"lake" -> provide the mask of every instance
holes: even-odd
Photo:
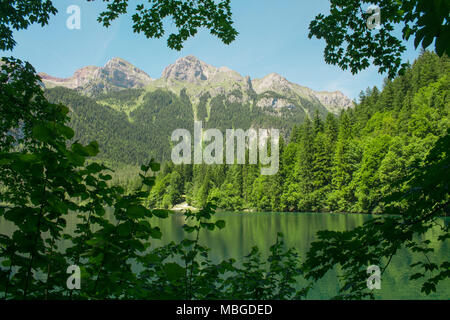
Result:
[[[240,260],[249,253],[252,246],[258,246],[263,253],[267,253],[276,239],[277,232],[282,232],[287,246],[296,248],[301,256],[305,255],[311,244],[316,238],[316,231],[323,230],[345,231],[361,225],[374,216],[359,214],[305,213],[260,213],[218,212],[213,220],[221,219],[226,221],[226,229],[211,231],[203,231],[200,235],[200,242],[212,249],[210,253],[212,260],[216,262],[231,257]],[[413,261],[414,256],[409,252],[402,250],[393,259],[388,268],[382,276],[380,290],[374,290],[378,299],[422,299],[427,298],[450,299],[450,280],[442,281],[437,288],[437,292],[426,296],[420,292],[421,280],[409,281],[409,276],[414,273],[409,266]],[[163,235],[162,243],[182,240],[184,233],[182,229],[185,220],[183,214],[175,214],[164,220],[155,220],[152,225],[157,225],[161,228]],[[309,299],[328,299],[337,294],[339,286],[336,271],[328,273],[325,277],[318,282],[308,296]],[[425,238],[430,239],[435,252],[429,255],[435,260],[440,261],[450,260],[450,241],[443,243],[437,241],[438,232],[437,227],[426,234]],[[450,218],[443,218],[438,223],[450,223]]]
[[[210,257],[215,262],[232,257],[239,261],[248,254],[253,246],[258,246],[261,252],[267,256],[270,246],[275,242],[277,233],[282,231],[287,246],[296,248],[303,258],[312,243],[316,238],[316,232],[320,230],[329,230],[340,231],[349,230],[361,225],[374,216],[359,214],[305,213],[256,213],[234,212],[220,212],[215,214],[213,221],[219,219],[225,220],[226,225],[225,229],[212,231],[202,231],[200,235],[200,242],[211,248]],[[450,280],[442,281],[437,288],[437,292],[426,296],[420,292],[422,281],[409,281],[409,277],[416,272],[409,267],[413,260],[423,257],[415,255],[403,249],[392,260],[388,268],[381,278],[381,290],[375,290],[376,298],[381,299],[450,299]],[[152,218],[151,225],[160,227],[163,234],[162,240],[152,240],[152,247],[168,243],[172,241],[177,242],[183,240],[184,234],[182,227],[185,223],[185,217],[180,213],[175,213],[166,219]],[[312,299],[329,299],[336,295],[339,287],[336,270],[329,272],[324,278],[317,282],[307,298]],[[429,255],[434,262],[441,262],[450,260],[450,241],[443,243],[437,241],[438,233],[438,225],[426,234],[424,238],[431,240],[431,245],[436,251]],[[11,230],[4,221],[0,221],[0,234],[11,234]],[[68,221],[68,233],[76,225],[76,218],[73,214]],[[441,218],[439,224],[450,224],[450,218]]]

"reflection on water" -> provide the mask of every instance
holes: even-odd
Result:
[[[201,243],[211,248],[211,259],[216,262],[232,257],[238,260],[250,252],[251,247],[258,246],[262,252],[267,254],[271,245],[275,242],[277,232],[283,232],[287,246],[296,248],[303,257],[309,248],[312,241],[316,240],[316,231],[323,230],[345,231],[361,225],[371,217],[370,215],[350,214],[306,213],[247,213],[223,212],[216,214],[214,219],[222,219],[226,221],[226,229],[213,231],[203,231],[200,237]],[[385,273],[382,275],[381,290],[376,290],[376,298],[391,299],[410,299],[433,298],[446,299],[450,298],[450,280],[443,282],[437,287],[437,292],[426,296],[420,292],[421,281],[409,281],[409,277],[412,273],[409,266],[413,260],[412,254],[403,249],[393,259]],[[163,241],[156,241],[153,245],[158,245],[172,241],[180,241],[183,237],[182,225],[186,222],[181,214],[175,214],[167,220],[156,220],[151,224],[160,226],[163,234]],[[315,299],[323,299],[330,298],[337,294],[339,287],[337,277],[337,273],[334,271],[329,273],[317,283],[308,298]],[[435,252],[431,257],[437,261],[443,262],[450,259],[449,241],[443,243],[437,241],[438,231],[436,228],[427,233],[426,238],[431,240]],[[441,223],[448,223],[450,219],[442,219]]]
[[[222,212],[215,215],[214,220],[221,219],[226,221],[225,229],[212,231],[202,231],[200,238],[201,243],[211,248],[210,257],[215,262],[232,257],[239,261],[248,254],[253,246],[258,246],[263,255],[268,253],[270,246],[274,243],[278,232],[282,232],[287,246],[296,248],[303,257],[309,248],[312,241],[316,240],[316,232],[320,230],[331,230],[338,231],[349,230],[360,225],[372,217],[370,215],[314,213],[254,213]],[[450,280],[442,281],[437,288],[437,292],[426,296],[420,292],[421,281],[409,281],[409,277],[413,271],[408,266],[413,262],[413,258],[423,258],[414,256],[409,252],[403,249],[393,259],[381,280],[381,290],[376,290],[376,298],[391,299],[416,299],[431,298],[446,299],[450,298]],[[152,240],[153,247],[168,243],[172,241],[178,242],[182,240],[184,235],[182,227],[185,222],[184,216],[180,214],[173,214],[167,219],[154,218],[151,222],[153,226],[159,226],[163,234],[162,240]],[[317,283],[307,298],[314,299],[328,299],[337,294],[339,286],[336,271],[332,271]],[[443,243],[437,241],[438,233],[438,226],[426,234],[426,238],[432,240],[431,245],[436,251],[429,256],[437,263],[450,260],[449,241]],[[0,220],[0,234],[12,234],[11,226]],[[76,215],[71,215],[67,222],[68,232],[72,232],[77,220]],[[449,223],[450,219],[448,218],[439,223]]]

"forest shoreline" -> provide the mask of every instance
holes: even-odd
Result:
[[[245,213],[260,214],[267,214],[271,213],[276,214],[306,214],[304,213],[311,214],[328,214],[349,215],[353,215],[376,216],[385,216],[399,217],[402,215],[396,215],[380,213],[355,212],[343,212],[333,211],[335,212],[327,211],[329,212],[323,211],[319,212],[291,211],[259,211],[255,209],[232,210],[230,209],[217,208],[216,213],[237,213],[241,214]],[[181,207],[183,207],[185,203],[189,209],[194,212],[200,211],[200,209],[189,205],[185,202],[173,206],[170,210],[176,213],[184,213],[186,209]],[[449,216],[438,216],[441,218],[450,218]],[[163,209],[162,207],[157,209]]]
[[[259,211],[256,209],[251,209],[235,210],[223,208],[217,208],[216,213],[252,213],[256,214],[265,213],[273,213],[277,214],[288,213],[301,213],[324,214],[342,214],[349,215],[347,214],[360,215],[373,215],[380,216],[385,214],[375,213],[368,213],[360,212],[362,213],[354,212],[312,212],[290,211]],[[200,210],[200,209],[190,205],[185,202],[174,205],[170,210],[178,213],[182,213],[188,209],[195,212]],[[164,209],[163,207],[158,209]]]

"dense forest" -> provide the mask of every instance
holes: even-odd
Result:
[[[205,101],[211,97],[203,96],[195,109],[196,119],[205,121],[204,127],[221,129],[273,126],[281,125],[282,138],[280,142],[280,171],[274,176],[261,175],[259,165],[174,165],[169,161],[171,148],[170,136],[173,130],[186,127],[192,131],[185,123],[193,123],[194,113],[191,101],[183,89],[179,96],[165,89],[146,93],[142,90],[129,89],[91,97],[82,96],[74,90],[59,87],[46,90],[46,97],[51,101],[66,104],[71,110],[71,126],[75,132],[74,140],[86,143],[94,139],[99,142],[100,152],[97,159],[115,169],[112,180],[130,190],[138,185],[138,165],[153,157],[164,162],[147,203],[152,206],[168,208],[184,201],[195,207],[201,207],[214,198],[218,199],[217,207],[228,210],[276,211],[349,212],[380,213],[384,211],[381,199],[393,192],[392,184],[408,174],[408,168],[418,159],[422,159],[449,125],[449,60],[447,56],[439,57],[433,52],[424,52],[404,74],[393,80],[386,79],[382,91],[375,87],[363,91],[355,108],[344,111],[338,116],[316,112],[312,118],[286,108],[284,115],[272,115],[265,110],[251,105],[244,106],[229,102],[225,96],[217,96],[210,101],[209,112]]]
[[[0,235],[0,299],[18,299],[184,299],[301,299],[307,297],[309,290],[332,269],[339,269],[339,299],[375,298],[368,276],[368,266],[378,266],[382,274],[400,251],[405,249],[418,255],[404,261],[415,274],[407,275],[409,280],[420,280],[422,292],[428,295],[450,277],[450,263],[445,255],[439,262],[434,246],[450,239],[448,224],[439,224],[440,217],[448,215],[450,204],[449,182],[450,178],[449,80],[448,3],[423,0],[403,1],[380,1],[384,28],[373,36],[366,25],[367,14],[361,13],[361,2],[330,0],[330,15],[319,14],[310,24],[310,37],[324,38],[327,43],[324,53],[325,61],[356,73],[370,66],[370,62],[389,75],[382,89],[372,88],[361,94],[358,104],[336,117],[318,112],[310,116],[279,117],[289,135],[282,139],[280,169],[274,176],[261,176],[258,166],[173,166],[168,162],[162,165],[150,158],[155,151],[163,160],[171,144],[159,150],[143,147],[150,142],[160,144],[172,127],[184,127],[185,121],[176,115],[200,116],[214,124],[214,109],[245,127],[255,125],[252,113],[236,117],[220,95],[215,104],[193,109],[182,93],[178,96],[162,90],[147,93],[138,90],[116,93],[117,99],[99,95],[95,98],[82,97],[77,92],[58,88],[43,92],[41,80],[33,66],[16,58],[2,58],[0,66],[0,219],[3,230]],[[239,261],[232,257],[214,262],[210,248],[199,241],[207,232],[225,228],[225,221],[214,218],[218,208],[238,210],[333,211],[382,213],[351,229],[336,231],[327,229],[318,231],[302,259],[295,248],[287,248],[280,233],[264,256],[257,245]],[[149,38],[160,37],[164,32],[162,20],[168,17],[173,20],[176,33],[170,34],[166,42],[170,48],[180,50],[184,42],[204,26],[227,45],[238,35],[233,25],[229,0],[220,1],[170,2],[158,0],[138,5],[133,16],[133,30]],[[0,50],[13,50],[15,32],[37,23],[44,27],[57,10],[50,1],[16,0],[3,3],[6,12],[0,22]],[[164,237],[157,223],[175,214],[163,208],[185,200],[200,210],[182,212],[181,239],[156,247],[151,243]],[[399,56],[407,49],[394,35],[392,23],[404,23],[403,41],[414,35],[415,48],[421,43],[424,49],[435,42],[436,53],[423,52],[415,63],[405,69]],[[126,0],[119,5],[108,5],[97,19],[106,26],[128,10]],[[272,116],[266,112],[248,106],[247,110],[263,113],[257,122],[262,124]],[[122,102],[143,99],[135,109]],[[436,231],[433,243],[425,235],[430,231]],[[92,135],[99,136],[99,141],[89,141]],[[99,149],[112,143],[116,148]],[[156,130],[144,130],[150,123]],[[90,120],[96,127],[87,126]]]
[[[401,190],[402,186],[392,187],[394,182],[406,176],[412,163],[424,158],[437,139],[446,133],[449,123],[450,62],[447,56],[440,58],[432,52],[424,52],[405,73],[394,80],[386,80],[381,91],[376,87],[361,93],[356,107],[343,112],[337,117],[330,114],[324,119],[318,115],[294,126],[287,143],[280,142],[280,170],[275,176],[262,176],[257,165],[184,165],[176,166],[165,162],[149,198],[150,205],[168,208],[183,200],[183,194],[188,203],[200,207],[213,198],[218,198],[217,204],[220,208],[233,210],[284,211],[350,212],[383,213],[382,199],[394,191]]]
[[[185,89],[180,90],[179,95],[169,90],[160,88],[149,92],[141,89],[127,89],[119,91],[113,91],[93,97],[84,96],[76,90],[59,87],[46,90],[46,96],[52,103],[60,103],[70,108],[71,127],[76,133],[74,139],[84,143],[94,140],[98,142],[101,150],[97,158],[113,163],[119,168],[122,164],[139,165],[153,157],[159,161],[170,161],[172,143],[170,138],[173,131],[182,127],[193,133],[194,120],[203,121],[203,128],[217,128],[223,131],[232,128],[277,128],[286,138],[295,124],[301,123],[308,117],[308,113],[317,114],[325,118],[326,110],[318,101],[314,102],[304,99],[292,102],[292,108],[257,107],[258,100],[269,97],[274,98],[281,96],[274,92],[265,92],[259,95],[251,90],[245,93],[251,95],[251,100],[244,103],[238,101],[244,93],[237,90],[211,97],[207,92],[202,94],[197,105],[191,102],[192,98],[187,95]]]

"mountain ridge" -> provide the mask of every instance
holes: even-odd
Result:
[[[60,78],[54,77],[45,73],[39,73],[46,88],[50,88],[60,86],[72,89],[80,88],[83,93],[92,93],[96,94],[100,91],[107,92],[107,91],[136,88],[142,88],[154,80],[146,73],[125,60],[117,57],[109,60],[103,67],[91,66],[83,67],[75,71],[72,77],[64,78]]]
[[[219,95],[229,95],[233,101],[237,99],[233,94],[236,90],[241,91],[242,97],[238,99],[240,103],[246,103],[253,99],[254,95],[263,95],[268,92],[276,93],[277,97],[264,97],[256,103],[261,108],[267,107],[276,109],[289,108],[299,104],[308,113],[307,107],[303,107],[304,101],[321,104],[326,111],[338,114],[341,110],[353,107],[353,101],[339,91],[330,92],[324,91],[316,91],[289,81],[277,73],[271,73],[262,78],[251,79],[248,75],[244,76],[227,67],[215,67],[204,62],[194,56],[190,55],[178,59],[164,69],[159,79],[153,79],[146,73],[132,64],[121,58],[114,58],[108,61],[104,67],[88,66],[76,70],[73,76],[68,78],[59,78],[43,73],[39,73],[46,88],[51,88],[59,86],[74,89],[87,96],[93,96],[112,91],[117,91],[125,89],[142,89],[155,90],[155,88],[163,88],[178,93],[185,88],[187,93],[198,104],[202,95],[209,94],[212,99]]]

